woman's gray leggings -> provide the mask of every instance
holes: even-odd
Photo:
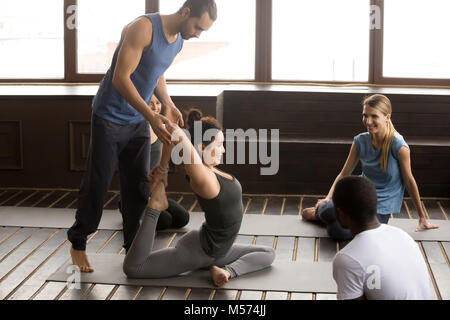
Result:
[[[124,260],[123,269],[124,273],[130,278],[161,278],[175,276],[188,271],[215,266],[223,267],[230,272],[231,278],[251,272],[263,269],[271,265],[275,258],[275,252],[272,248],[264,246],[234,244],[224,257],[214,258],[207,255],[202,248],[200,242],[200,234],[198,230],[187,232],[178,242],[175,247],[161,249],[152,252],[155,235],[156,226],[160,212],[153,209],[147,208],[145,212],[145,216],[134,240]]]

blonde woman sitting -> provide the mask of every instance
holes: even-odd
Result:
[[[418,188],[411,169],[410,150],[404,139],[395,129],[391,120],[392,108],[390,100],[384,95],[376,94],[366,98],[363,102],[362,121],[368,131],[355,136],[348,156],[344,166],[332,185],[326,198],[318,201],[315,207],[307,208],[302,211],[302,217],[306,220],[317,220],[326,224],[329,235],[338,242],[353,239],[352,234],[349,229],[342,228],[336,218],[332,197],[336,183],[344,177],[351,175],[360,160],[362,167],[362,176],[369,179],[376,186],[377,200],[377,215],[380,222],[387,225],[390,215],[399,213],[401,208],[405,186],[419,214],[418,226],[416,231],[438,228],[438,226],[427,222],[422,206]]]

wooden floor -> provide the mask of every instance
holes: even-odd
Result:
[[[299,293],[291,292],[219,290],[203,289],[191,289],[172,287],[148,287],[94,284],[81,284],[81,290],[68,290],[65,283],[55,282],[46,282],[46,278],[68,259],[70,244],[67,240],[66,229],[2,227],[0,222],[0,299],[9,300],[54,300],[127,300],[131,299],[142,300],[153,299],[171,300],[207,300],[332,300],[336,299],[336,294]],[[259,244],[273,246],[277,255],[276,259],[280,261],[302,260],[307,261],[331,261],[336,253],[346,243],[337,243],[327,238],[277,237],[266,236],[238,236],[236,241],[240,243]],[[0,206],[40,207],[55,208],[75,208],[77,204],[77,190],[41,189],[15,189],[0,189]],[[278,215],[299,215],[301,208],[313,206],[319,197],[312,195],[243,195],[245,214]],[[433,280],[435,299],[450,300],[450,242],[418,242]],[[101,230],[91,235],[88,241],[87,251],[91,253],[111,253],[124,254],[122,231],[109,231]],[[423,198],[423,204],[430,219],[448,220],[450,215],[450,199],[439,199]],[[168,195],[190,211],[201,211],[193,194],[172,193]],[[157,233],[155,249],[173,246],[183,234]],[[418,215],[410,199],[406,198],[398,218],[416,219]],[[105,205],[106,209],[116,209],[119,198],[118,191],[110,191]]]

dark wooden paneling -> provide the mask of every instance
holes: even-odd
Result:
[[[261,175],[261,169],[271,165],[251,164],[223,164],[221,169],[234,175],[238,178],[242,185],[244,192],[249,193],[313,194],[327,194],[332,183],[344,164],[351,144],[340,143],[300,142],[295,143],[280,141],[279,168],[277,175]],[[411,160],[414,176],[422,196],[449,196],[450,192],[450,153],[450,148],[435,146],[422,146],[412,145]],[[361,168],[359,164],[352,174],[361,174]],[[248,161],[248,153],[246,153],[246,161]]]
[[[80,186],[85,166],[89,144],[91,109],[92,96],[16,96],[0,97],[0,146],[0,153],[4,153],[5,158],[0,158],[0,186],[7,187],[55,187],[76,188]],[[172,99],[181,111],[186,110],[192,107],[200,108],[207,115],[215,116],[216,104],[216,97],[185,97],[177,96]],[[181,184],[180,190],[187,191],[188,187],[184,180],[183,170],[175,170],[175,180]],[[116,172],[110,188],[119,190],[119,178]],[[177,190],[178,183],[173,183],[174,189]],[[17,149],[23,144],[23,157],[21,149]]]
[[[0,121],[0,169],[6,169],[19,170],[23,168],[22,153],[23,155],[22,144],[22,130],[20,121]]]
[[[280,138],[296,138],[305,139],[309,138],[350,139],[355,135],[366,130],[362,124],[362,109],[361,102],[366,94],[354,93],[323,93],[260,91],[255,92],[235,91],[225,91],[219,101],[218,112],[225,128],[236,129],[280,129]],[[406,138],[428,138],[450,140],[449,126],[450,120],[450,97],[446,96],[390,94],[389,97],[393,106],[393,113],[392,117],[395,128]]]
[[[361,102],[365,95],[360,93],[332,93],[253,91],[225,91],[218,98],[217,114],[225,129],[241,129],[245,131],[253,129],[257,132],[261,129],[279,129],[279,170],[276,175],[266,176],[261,174],[261,168],[271,165],[249,164],[249,141],[246,142],[246,165],[237,164],[235,155],[233,164],[227,161],[224,170],[236,175],[247,193],[256,193],[326,194],[336,176],[344,164],[354,136],[365,131],[361,121]],[[421,95],[389,94],[393,107],[393,121],[395,126],[410,145],[412,169],[422,196],[450,196],[450,133],[449,129],[450,117],[450,97],[442,95]],[[358,174],[362,171],[358,167],[353,174]],[[233,150],[229,145],[227,149],[228,154]],[[236,142],[234,148],[235,153],[237,149]]]
[[[70,159],[70,170],[75,171],[84,171],[88,155],[90,140],[90,122],[86,121],[69,121],[69,137]]]
[[[260,168],[271,166],[258,164],[248,165],[226,164],[219,167],[236,176],[242,184],[244,193],[326,194],[332,182],[345,162],[353,136],[365,130],[361,122],[361,102],[365,94],[360,91],[322,92],[276,91],[272,89],[254,88],[250,91],[225,91],[218,96],[173,96],[173,100],[180,110],[187,110],[192,107],[198,107],[207,115],[216,116],[223,124],[225,129],[280,129],[279,160],[279,169],[276,175],[268,176],[261,175]],[[78,96],[1,96],[0,118],[14,121],[21,124],[23,151],[22,170],[1,170],[0,187],[57,187],[78,188],[82,178],[87,152],[92,95]],[[450,196],[450,130],[450,95],[416,93],[387,93],[394,106],[393,123],[410,145],[412,168],[422,196]],[[169,191],[190,191],[183,167],[177,167],[169,176]],[[111,189],[119,190],[118,174],[112,180]],[[354,174],[361,173],[358,167]],[[373,93],[371,88],[367,93]]]
[[[79,187],[83,173],[69,171],[69,121],[89,121],[91,113],[91,103],[92,97],[63,97],[10,97],[1,99],[0,118],[16,119],[22,121],[24,162],[22,171],[3,171],[0,183],[4,186],[16,187]]]
[[[183,112],[188,110],[193,107],[198,108],[203,112],[204,116],[211,116],[216,117],[216,97],[184,97],[179,96],[175,97],[171,97],[176,106]]]

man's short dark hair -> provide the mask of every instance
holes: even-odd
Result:
[[[200,18],[207,11],[210,17],[214,22],[217,18],[217,7],[215,1],[216,0],[187,0],[179,10],[178,13],[182,13],[180,12],[185,8],[190,8],[190,16]]]
[[[349,176],[343,178],[336,184],[332,199],[336,209],[340,209],[346,213],[352,220],[362,225],[368,223],[373,220],[377,213],[377,197],[376,190],[372,182],[366,178],[359,176]]]

